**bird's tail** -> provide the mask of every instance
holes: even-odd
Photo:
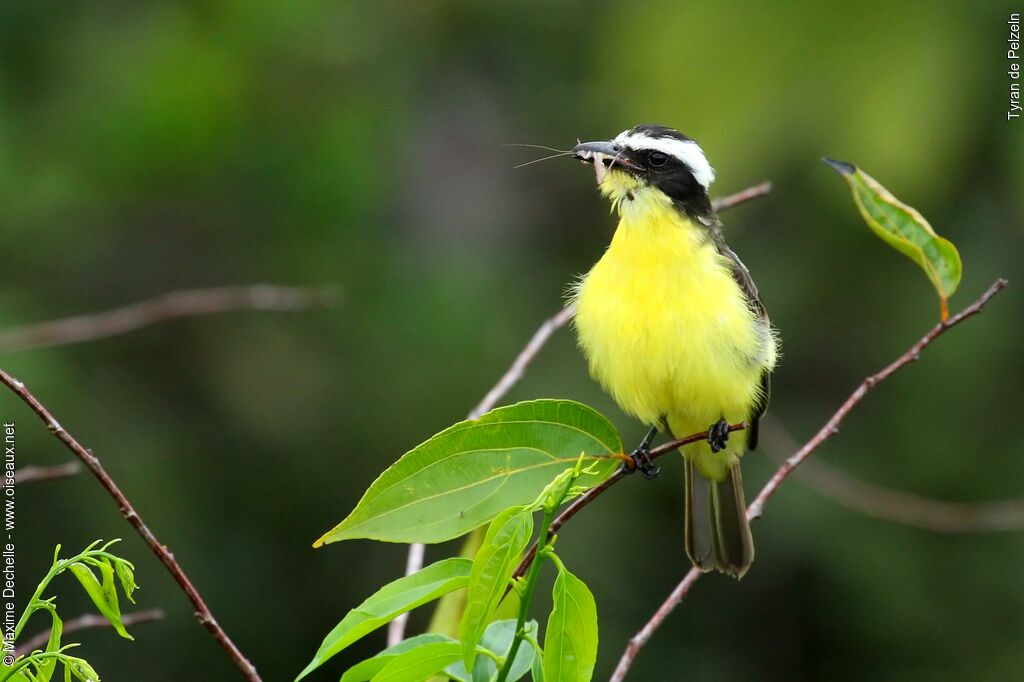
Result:
[[[723,480],[718,482],[706,478],[696,471],[692,462],[687,458],[685,462],[685,540],[686,552],[695,566],[705,572],[716,569],[738,579],[743,577],[754,559],[753,541],[746,515],[746,506],[739,462],[733,464]]]

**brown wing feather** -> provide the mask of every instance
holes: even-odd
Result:
[[[709,225],[709,232],[718,252],[729,260],[731,273],[744,295],[748,306],[757,317],[764,322],[766,330],[771,327],[767,311],[759,296],[757,288],[748,270],[736,254],[726,244],[721,229],[721,221],[715,220],[713,225]],[[761,376],[762,398],[753,408],[749,417],[748,438],[748,449],[754,450],[758,444],[759,426],[759,420],[767,409],[770,398],[771,385],[769,372],[765,371]]]

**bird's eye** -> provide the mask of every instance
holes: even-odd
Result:
[[[651,167],[659,167],[663,166],[667,163],[668,157],[666,153],[655,151],[650,154],[648,158],[648,162]]]

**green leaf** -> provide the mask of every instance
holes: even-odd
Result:
[[[465,610],[467,595],[466,591],[456,591],[443,596],[437,603],[426,631],[430,633],[439,633],[457,639],[460,621]],[[478,528],[466,535],[458,555],[468,559],[474,559],[483,541],[486,529]]]
[[[595,600],[584,583],[556,562],[560,569],[553,588],[553,609],[549,617],[545,633],[543,674],[546,682],[590,682],[596,660],[598,643],[598,626]]]
[[[52,619],[51,626],[51,631],[45,651],[50,653],[60,651],[63,626],[62,622],[58,615],[55,607],[51,604],[48,609]],[[38,677],[41,682],[49,682],[56,668],[58,661],[56,658],[50,658],[39,663],[38,668]]]
[[[134,604],[133,592],[138,588],[134,578],[134,567],[130,562],[123,560],[118,560],[114,562],[116,574],[122,586],[124,592],[127,599]]]
[[[544,661],[543,652],[538,651],[535,654],[531,670],[532,682],[545,682],[543,666],[544,668]]]
[[[96,672],[86,660],[81,658],[66,656],[62,661],[66,670],[70,670],[72,675],[78,680],[82,682],[99,682],[100,678]]]
[[[514,506],[499,514],[491,523],[482,545],[474,561],[468,589],[467,604],[459,627],[459,636],[463,649],[463,662],[467,670],[473,671],[476,648],[486,628],[490,617],[505,591],[522,553],[528,545],[533,532],[533,512]]]
[[[428,633],[412,637],[382,651],[378,654],[357,664],[344,673],[339,682],[368,682],[390,662],[403,653],[423,645],[439,642],[455,642],[455,640],[440,634],[432,634]]]
[[[433,564],[411,575],[400,578],[385,586],[346,615],[343,619],[326,637],[312,660],[295,680],[301,679],[355,641],[392,620],[399,615],[467,585],[473,562],[460,558],[451,558]]]
[[[567,468],[557,475],[542,491],[531,507],[542,509],[547,512],[551,512],[557,509],[562,503],[567,495],[570,486],[574,478],[578,478],[579,474],[574,468]]]
[[[395,542],[442,542],[461,535],[492,520],[502,509],[532,503],[553,477],[574,464],[583,452],[596,464],[593,471],[582,476],[577,483],[587,488],[598,484],[612,474],[621,462],[607,455],[622,453],[622,441],[613,425],[593,409],[576,402],[561,400],[534,400],[496,409],[475,420],[461,422],[438,434],[406,454],[374,482],[349,516],[313,544],[315,546],[356,537]]]
[[[123,637],[130,640],[134,639],[126,630],[122,622],[117,593],[114,581],[114,569],[106,559],[96,562],[102,577],[102,583],[98,581],[92,570],[86,565],[82,563],[72,563],[67,567],[77,578],[102,615],[107,619],[118,633]]]
[[[951,242],[937,235],[926,219],[914,208],[900,201],[874,179],[851,164],[825,158],[825,162],[838,172],[850,187],[857,207],[870,228],[886,243],[907,256],[922,268],[934,286],[940,299],[943,321],[948,317],[948,301],[959,285],[962,272],[962,265],[959,253]]]
[[[492,622],[484,633],[479,646],[504,657],[509,650],[515,633],[517,620],[515,618]],[[445,669],[445,673],[459,682],[488,682],[494,677],[498,670],[494,660],[486,656],[478,656],[472,672],[468,672],[463,662],[459,661]],[[535,662],[536,655],[532,645],[525,643],[520,646],[506,682],[514,682],[530,671]],[[539,626],[536,621],[531,620],[526,623],[524,627],[528,635],[536,638]]]
[[[376,675],[372,678],[372,682],[420,682],[443,670],[448,666],[460,658],[460,646],[457,641],[434,643],[423,645],[401,654],[391,661]]]

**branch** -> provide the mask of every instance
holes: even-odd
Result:
[[[20,484],[51,480],[67,477],[75,475],[81,471],[81,467],[79,463],[75,461],[71,461],[63,464],[50,466],[27,466],[17,469],[15,473],[15,485]]]
[[[753,520],[760,516],[764,504],[774,493],[791,472],[823,443],[837,433],[840,424],[851,410],[876,386],[907,365],[917,360],[924,349],[937,338],[951,328],[981,311],[987,302],[1007,285],[1007,280],[999,278],[976,301],[952,317],[938,324],[897,359],[877,373],[865,379],[812,439],[805,444],[800,450],[785,461],[780,467],[748,508],[748,517]]]
[[[218,623],[201,596],[167,547],[161,543],[143,521],[131,503],[103,467],[98,458],[83,446],[61,426],[49,411],[32,394],[24,384],[0,369],[0,381],[16,394],[35,412],[48,428],[95,476],[117,504],[121,514],[138,533],[168,570],[194,606],[197,618],[225,650],[249,682],[261,682],[255,667],[249,662]]]
[[[73,344],[122,334],[165,321],[183,317],[204,315],[241,310],[255,310],[292,312],[333,305],[339,295],[337,289],[293,287],[259,284],[248,286],[182,290],[168,293],[147,300],[101,312],[37,323],[0,332],[0,353]]]
[[[571,320],[575,313],[575,305],[569,304],[553,316],[544,321],[534,334],[506,372],[484,397],[479,404],[469,412],[467,419],[476,419],[492,409],[523,377],[525,370],[555,332],[565,326]]]
[[[554,333],[566,325],[575,314],[575,305],[569,304],[557,313],[543,322],[509,368],[475,408],[469,412],[467,419],[476,419],[494,407],[523,376],[526,369]],[[713,208],[717,211],[723,211],[767,195],[772,189],[771,182],[766,181],[736,193],[713,200]],[[388,646],[392,646],[402,641],[409,616],[406,612],[390,622],[388,632]],[[424,547],[417,542],[410,546],[407,562],[406,575],[419,571],[423,564]],[[531,560],[536,548],[531,549]]]
[[[827,497],[852,510],[870,516],[939,533],[968,533],[1014,531],[1024,528],[1024,500],[983,503],[957,503],[929,498],[864,482],[820,459],[806,461],[794,475],[812,490]],[[775,447],[769,447],[769,454],[781,464],[785,460],[775,455],[777,451],[795,451],[800,446],[778,421],[769,416],[761,421],[762,443],[775,442]]]
[[[714,211],[719,212],[727,210],[739,205],[765,196],[771,192],[772,188],[772,184],[769,180],[724,197],[713,199],[712,204]]]
[[[63,623],[62,634],[66,635],[80,630],[111,627],[110,622],[104,617],[98,614],[84,614],[78,617]],[[153,609],[139,612],[122,614],[122,624],[126,627],[136,624],[161,620],[165,617],[162,609]],[[49,640],[51,633],[48,629],[39,633],[19,645],[15,650],[14,654],[16,658],[30,653],[45,646]]]
[[[876,386],[910,363],[917,360],[920,354],[929,344],[948,330],[981,311],[987,302],[1007,285],[1007,280],[1000,278],[993,283],[977,300],[952,317],[939,323],[899,357],[877,373],[865,379],[816,434],[794,454],[786,459],[748,507],[747,516],[751,521],[760,517],[766,502],[797,467],[827,440],[837,433],[840,425],[849,412]],[[622,682],[640,650],[664,621],[685,598],[693,584],[700,578],[701,572],[695,567],[690,570],[648,622],[630,641],[609,682]]]

